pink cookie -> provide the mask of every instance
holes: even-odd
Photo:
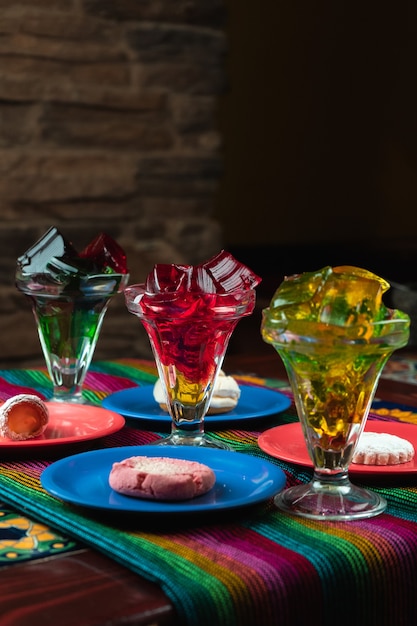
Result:
[[[109,477],[109,483],[111,488],[122,494],[142,498],[158,500],[187,500],[206,493],[214,486],[216,478],[212,468],[198,462],[181,459],[165,457],[157,457],[135,456],[113,464]]]

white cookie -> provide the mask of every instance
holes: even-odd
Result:
[[[224,413],[231,411],[237,406],[241,393],[240,387],[236,381],[232,376],[227,376],[221,369],[215,383],[207,414],[210,415]],[[167,409],[163,387],[160,378],[155,383],[153,390],[153,396],[155,400],[165,412]]]
[[[413,445],[409,441],[394,435],[383,433],[363,432],[360,437],[353,456],[352,462],[356,464],[375,465],[383,466],[384,465],[393,465],[405,463],[413,459],[415,453]]]

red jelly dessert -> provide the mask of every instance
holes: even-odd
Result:
[[[243,317],[251,314],[255,305],[255,287],[261,280],[254,272],[239,262],[229,253],[222,251],[207,262],[196,266],[156,264],[144,284],[127,287],[125,293],[128,310],[139,317],[149,336],[161,377],[165,382],[172,402],[191,407],[205,402],[215,376],[221,364],[230,337],[238,321]]]

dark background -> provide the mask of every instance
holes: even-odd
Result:
[[[416,76],[417,46],[417,5],[416,1],[384,2],[250,2],[246,0],[226,0],[229,49],[227,59],[228,87],[219,104],[219,123],[223,136],[224,171],[216,206],[216,216],[223,226],[225,246],[264,277],[263,294],[268,297],[284,275],[339,264],[359,265],[397,282],[417,282],[417,99]]]

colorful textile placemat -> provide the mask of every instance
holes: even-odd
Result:
[[[103,552],[132,570],[159,584],[176,607],[179,625],[220,626],[275,626],[366,624],[407,626],[417,621],[416,585],[417,577],[417,494],[416,479],[403,478],[399,485],[379,480],[371,486],[388,499],[388,509],[383,515],[367,520],[346,523],[303,520],[282,514],[268,501],[261,505],[199,518],[192,515],[170,518],[168,522],[154,518],[107,516],[70,506],[48,495],[40,485],[40,474],[53,460],[42,458],[3,460],[0,464],[0,499],[41,523]],[[137,361],[94,363],[87,378],[86,395],[98,403],[108,393],[138,384],[148,384],[156,380],[155,371],[149,363]],[[270,417],[245,427],[212,431],[212,436],[227,442],[235,451],[267,458],[286,472],[288,485],[307,481],[311,475],[309,471],[272,459],[258,448],[257,439],[261,430],[296,420],[295,412],[292,408],[284,413]],[[0,371],[0,393],[2,398],[31,388],[48,399],[52,391],[45,371]],[[97,448],[148,443],[162,434],[128,423],[121,431],[97,442]],[[280,381],[245,377],[245,383],[280,388]]]
[[[77,549],[80,544],[75,540],[58,533],[48,526],[32,520],[4,503],[0,502],[0,565],[7,565],[52,556]]]

